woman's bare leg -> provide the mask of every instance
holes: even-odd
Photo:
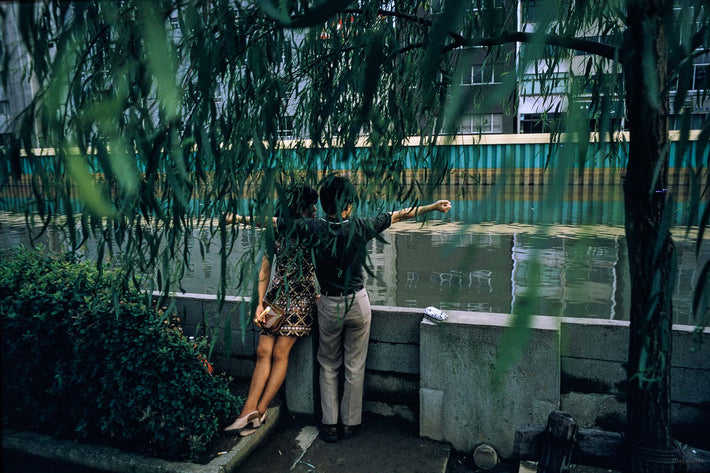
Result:
[[[281,386],[285,378],[287,372],[289,356],[291,349],[297,340],[297,337],[289,336],[278,336],[272,351],[271,358],[271,372],[265,387],[256,407],[260,413],[264,413]]]
[[[273,337],[264,335],[260,335],[256,353],[256,363],[249,387],[248,395],[239,417],[250,413],[257,410],[257,406],[264,392],[267,383],[273,370],[272,365],[272,355],[275,349],[276,340],[288,337]]]

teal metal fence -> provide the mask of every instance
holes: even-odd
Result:
[[[539,215],[548,199],[541,190],[529,195],[521,190],[488,189],[473,191],[475,184],[546,184],[553,169],[562,166],[569,171],[571,184],[615,185],[621,183],[627,154],[627,145],[623,139],[614,144],[593,142],[583,149],[574,144],[563,142],[550,144],[548,135],[489,135],[481,137],[462,137],[447,145],[441,145],[431,149],[414,144],[402,150],[405,173],[417,178],[417,172],[427,172],[436,166],[444,166],[446,170],[444,184],[471,186],[468,191],[454,193],[447,197],[461,201],[461,208],[469,208],[471,199],[480,202],[470,213],[485,214],[483,219],[461,216],[460,221],[486,221],[495,220],[533,223],[535,212]],[[603,199],[588,190],[571,190],[563,195],[558,206],[546,215],[557,215],[557,221],[580,222],[579,214],[593,215],[596,223],[618,224],[623,215],[623,197],[620,190],[606,191]],[[32,190],[34,186],[41,186],[33,172],[31,160],[21,159],[18,163],[4,162],[3,174],[7,177],[0,187],[0,211],[13,212],[37,211],[38,204]],[[370,149],[363,146],[356,148],[356,155],[343,160],[342,152],[336,149],[320,150],[305,148],[280,150],[274,158],[288,163],[288,169],[295,171],[309,169],[315,172],[340,169],[357,171],[356,163],[361,162]],[[708,146],[694,141],[688,141],[686,150],[681,150],[678,140],[672,139],[670,143],[669,167],[669,185],[683,194],[691,176],[699,167],[696,163],[708,163]],[[82,207],[76,198],[49,203],[48,209],[53,213],[80,212]],[[51,149],[36,152],[38,159],[51,163],[53,158]],[[20,167],[22,176],[18,181],[13,176],[12,165]],[[681,211],[684,204],[681,198],[677,205]],[[200,205],[198,198],[194,205]]]

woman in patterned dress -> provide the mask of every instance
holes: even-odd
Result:
[[[261,265],[258,287],[259,302],[256,308],[255,321],[264,310],[264,301],[285,309],[286,319],[278,333],[274,334],[261,329],[256,354],[256,365],[252,376],[247,399],[240,414],[232,424],[225,428],[226,433],[238,433],[242,436],[251,435],[265,421],[266,410],[284,381],[287,369],[290,350],[299,338],[310,335],[317,313],[317,294],[313,264],[309,251],[294,238],[288,236],[287,226],[282,225],[273,242],[273,248],[268,248]],[[305,217],[315,217],[318,194],[313,188],[297,184],[287,192],[285,201],[280,202],[279,218],[287,221]],[[274,274],[269,285],[274,258],[275,262]]]

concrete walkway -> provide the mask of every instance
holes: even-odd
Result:
[[[8,449],[52,461],[65,462],[83,466],[84,471],[102,471],[116,473],[269,473],[381,473],[446,473],[450,452],[450,445],[418,437],[415,426],[397,419],[365,415],[362,431],[350,439],[328,444],[320,439],[316,428],[311,422],[295,420],[276,406],[269,409],[267,423],[253,435],[241,439],[228,451],[224,452],[205,465],[183,462],[172,462],[102,446],[55,439],[47,436],[28,432],[14,432],[3,428],[3,450]],[[42,471],[27,465],[27,469],[16,470],[36,473]]]
[[[269,409],[270,421],[255,434],[241,439],[231,448],[204,465],[185,462],[171,462],[102,446],[55,439],[42,435],[26,432],[14,432],[3,428],[3,472],[12,473],[275,473],[533,473],[537,470],[534,464],[507,465],[499,464],[491,470],[481,470],[472,465],[471,460],[451,451],[450,445],[418,437],[416,426],[393,417],[380,417],[365,413],[363,429],[351,439],[328,443],[321,440],[314,425],[309,421],[293,418],[277,406]],[[610,470],[574,465],[574,473],[609,473]]]
[[[415,426],[394,418],[366,415],[363,422],[363,428],[352,438],[331,443],[325,442],[319,438],[316,427],[311,424],[286,417],[272,434],[239,468],[239,473],[267,473],[282,472],[307,473],[446,473],[450,452],[450,445],[418,437]]]

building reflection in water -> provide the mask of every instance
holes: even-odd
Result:
[[[522,301],[525,297],[526,309],[537,315],[546,315],[627,320],[630,300],[627,250],[622,228],[597,226],[587,230],[594,234],[580,233],[578,228],[554,228],[552,234],[534,229],[506,225],[478,226],[473,230],[463,231],[450,223],[441,230],[434,224],[424,229],[386,232],[387,245],[379,242],[371,244],[370,251],[374,276],[369,276],[366,283],[373,304],[412,307],[436,306],[446,310],[459,310],[506,313],[521,309]],[[694,324],[691,312],[692,292],[699,269],[694,256],[694,244],[676,235],[679,269],[674,292],[675,323]],[[706,250],[701,260],[708,260],[710,253]]]

